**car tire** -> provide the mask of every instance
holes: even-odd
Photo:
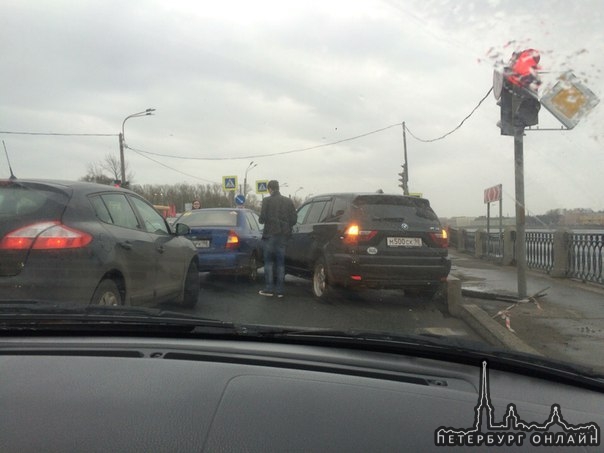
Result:
[[[109,279],[105,279],[100,282],[95,291],[93,295],[90,303],[93,305],[112,306],[118,306],[123,304],[122,296],[119,289],[117,285],[113,280]]]
[[[185,279],[183,291],[183,295],[181,305],[187,308],[193,308],[197,303],[199,297],[200,289],[200,283],[199,272],[198,267],[195,261],[191,261],[186,274]]]
[[[312,282],[312,288],[313,294],[317,299],[322,300],[326,300],[329,298],[331,291],[328,280],[327,275],[327,269],[325,259],[321,257],[315,263],[313,267]]]
[[[247,279],[248,277],[249,282],[253,283],[257,281],[258,277],[258,262],[257,258],[255,254],[253,254],[250,258],[248,266]]]

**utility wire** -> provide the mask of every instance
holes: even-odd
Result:
[[[221,183],[214,181],[209,180],[193,175],[180,171],[163,163],[156,160],[148,156],[143,154],[137,150],[129,147],[127,148],[130,149],[141,156],[154,162],[166,168],[175,172],[195,179],[206,182],[214,184],[221,184]]]
[[[392,128],[401,126],[405,127],[406,131],[417,140],[423,142],[434,142],[445,138],[460,129],[463,125],[477,110],[486,99],[492,91],[492,86],[485,95],[474,108],[455,128],[439,137],[432,139],[424,139],[417,137],[403,122],[394,124],[362,134],[332,142],[308,147],[279,152],[232,157],[201,157],[177,156],[158,153],[132,148],[126,145],[126,147],[137,152],[162,157],[178,159],[191,160],[211,161],[230,160],[255,159],[266,157],[270,157],[309,151],[326,147],[354,140],[385,131]]]
[[[118,137],[120,134],[101,134],[95,133],[97,134],[89,133],[53,133],[31,132],[27,132],[5,131],[0,131],[0,134],[26,135],[43,136],[93,136],[106,137],[111,136]]]
[[[179,171],[149,157],[148,155],[175,159],[188,160],[213,161],[234,160],[253,159],[278,156],[315,150],[355,140],[385,131],[395,127],[403,126],[410,135],[418,141],[427,143],[441,140],[452,134],[461,128],[465,121],[471,117],[485,100],[492,91],[492,86],[486,94],[466,117],[455,128],[439,137],[431,139],[423,139],[418,137],[402,122],[393,124],[358,135],[327,143],[308,147],[278,152],[232,157],[204,157],[178,156],[148,151],[131,147],[125,144],[125,147],[163,166],[172,170],[197,179],[202,179]],[[57,133],[20,132],[4,131],[0,131],[0,134],[36,135],[59,136],[119,136],[119,134],[79,134]]]
[[[220,160],[233,160],[252,159],[265,157],[269,157],[302,152],[309,151],[338,144],[349,141],[351,141],[378,133],[394,127],[398,127],[402,125],[402,123],[397,123],[382,128],[355,136],[324,144],[308,147],[279,152],[232,157],[202,157],[178,156],[152,152],[139,149],[136,149],[126,145],[127,148],[140,153],[148,154],[160,157],[189,160],[219,161]]]
[[[468,115],[461,121],[459,125],[450,131],[439,137],[432,139],[422,139],[413,134],[405,124],[405,128],[410,135],[418,141],[427,143],[436,141],[441,140],[455,132],[463,125],[465,121],[471,117],[480,106],[484,102],[491,92],[492,92],[493,88],[491,87],[485,95]]]

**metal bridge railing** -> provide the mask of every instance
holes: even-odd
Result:
[[[526,251],[527,267],[533,269],[540,270],[557,277],[566,277],[579,279],[583,281],[604,285],[604,233],[591,233],[569,232],[565,230],[560,230],[554,232],[526,231]],[[516,262],[515,249],[516,234],[515,230],[510,230],[501,235],[497,232],[488,235],[484,230],[469,231],[464,229],[449,228],[451,246],[481,258],[496,259],[506,266]]]
[[[570,237],[568,251],[568,273],[570,277],[601,284],[604,284],[603,258],[604,240],[604,234],[593,234],[569,233]]]

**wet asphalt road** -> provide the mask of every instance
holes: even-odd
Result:
[[[384,331],[392,333],[442,335],[462,340],[483,341],[464,322],[449,315],[442,300],[433,301],[418,297],[406,296],[402,290],[389,290],[339,291],[328,301],[320,301],[313,298],[310,281],[286,275],[285,298],[268,297],[259,295],[258,291],[263,288],[263,274],[260,270],[258,281],[251,283],[242,277],[224,276],[214,276],[205,273],[201,273],[201,291],[197,305],[193,310],[179,309],[180,311],[223,321],[239,323],[308,328],[316,327],[343,330],[372,331]]]

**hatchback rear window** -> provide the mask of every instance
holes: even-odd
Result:
[[[44,186],[36,185],[27,185],[20,183],[9,183],[0,184],[0,219],[30,218],[43,219],[56,219],[60,218],[69,198],[66,193],[50,189]]]
[[[355,213],[357,217],[375,222],[384,221],[403,222],[407,222],[411,220],[418,221],[424,220],[429,223],[439,222],[438,218],[426,200],[417,198],[389,196],[365,196],[356,198],[353,203]]]
[[[226,211],[199,210],[185,213],[183,215],[178,221],[178,223],[182,223],[191,227],[222,226],[233,227],[237,226],[237,211]]]

